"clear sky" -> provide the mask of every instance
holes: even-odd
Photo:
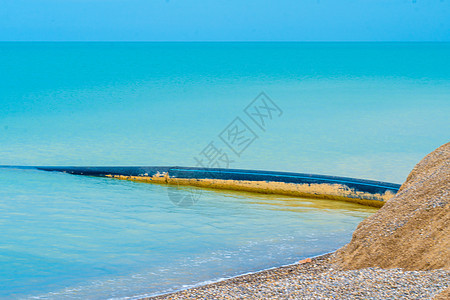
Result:
[[[450,0],[82,0],[0,0],[0,40],[6,41],[25,40],[64,41],[68,40],[87,41],[450,41]]]

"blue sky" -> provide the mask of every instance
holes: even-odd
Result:
[[[79,41],[450,41],[450,0],[261,0],[122,0],[0,0],[0,40],[7,41],[21,40],[58,41],[74,40]]]

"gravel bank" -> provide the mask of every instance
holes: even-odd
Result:
[[[389,269],[371,268],[343,271],[338,269],[331,261],[333,254],[330,254],[315,258],[309,263],[299,264],[283,267],[248,275],[241,276],[227,280],[175,293],[146,299],[284,299],[431,299],[450,286],[450,270],[406,271],[399,269]]]
[[[359,269],[371,267],[380,267],[384,269],[399,268],[410,270],[450,269],[450,142],[443,145],[428,155],[416,165],[396,195],[391,199],[377,212],[360,223],[354,232],[351,242],[336,252],[336,262],[345,269]]]

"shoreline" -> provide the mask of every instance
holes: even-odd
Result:
[[[249,273],[165,294],[139,298],[141,300],[184,299],[236,299],[241,298],[264,299],[289,299],[293,298],[308,299],[359,299],[363,298],[380,299],[419,299],[433,299],[450,287],[450,270],[410,271],[399,269],[391,269],[371,268],[356,270],[340,270],[331,260],[336,252],[332,252],[308,259],[293,264],[267,269],[253,273]]]
[[[245,276],[249,276],[257,274],[264,272],[292,266],[299,264],[299,261],[279,266],[276,266],[251,272],[249,272],[238,275],[216,279],[208,280],[194,284],[188,285],[188,287],[172,291],[159,293],[149,296],[134,298],[137,300],[153,299],[157,297],[161,297],[185,291],[192,289],[199,288],[207,285],[220,283],[221,282],[234,279]],[[313,259],[318,258],[329,255],[334,254],[337,250],[331,252],[325,253],[310,257],[304,259]]]

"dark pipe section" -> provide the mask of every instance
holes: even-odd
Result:
[[[107,175],[142,176],[152,176],[158,173],[168,173],[171,178],[204,179],[238,180],[253,181],[281,182],[299,184],[320,184],[324,183],[333,184],[342,184],[356,191],[380,194],[390,191],[395,194],[399,189],[401,185],[385,182],[359,179],[344,177],[321,175],[298,173],[252,170],[209,168],[154,166],[104,167],[57,167],[42,166],[38,167],[19,167],[22,168],[32,168],[45,171],[55,171],[78,175],[82,175],[103,177]]]
[[[82,175],[102,177],[109,175],[139,176],[152,176],[158,173],[163,173],[169,171],[171,167],[161,166],[154,166],[144,167],[140,166],[118,167],[48,167],[40,166],[35,168],[39,170],[50,171],[54,171],[67,173],[77,175]]]
[[[286,183],[305,184],[319,184],[323,183],[334,184],[342,184],[357,191],[382,194],[387,191],[391,191],[395,194],[399,189],[401,185],[385,182],[359,179],[343,177],[299,173],[267,171],[232,169],[221,169],[172,167],[169,172],[170,177],[182,178],[205,179],[241,180],[252,181],[282,182]]]

